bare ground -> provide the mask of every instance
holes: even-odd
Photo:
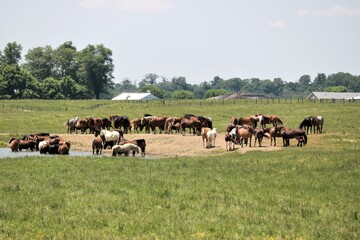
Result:
[[[129,140],[142,138],[146,140],[147,147],[146,148],[146,155],[161,156],[181,157],[188,156],[220,155],[224,154],[226,152],[225,133],[218,133],[216,140],[215,147],[211,148],[204,148],[201,136],[187,135],[183,136],[178,134],[125,134],[124,137]],[[92,151],[92,142],[95,136],[91,134],[57,134],[61,137],[71,142],[71,150],[84,151]],[[239,145],[236,145],[235,152],[242,153],[249,151],[270,151],[279,150],[283,147],[270,147],[270,139],[264,139],[261,147],[246,147],[245,145],[242,149]],[[278,138],[278,145],[281,146],[282,140]],[[109,152],[112,150],[108,149],[104,152]]]

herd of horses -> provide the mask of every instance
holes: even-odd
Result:
[[[78,133],[76,132],[94,134],[92,145],[93,154],[101,154],[103,149],[111,148],[113,156],[124,154],[126,157],[132,152],[133,156],[141,151],[141,155],[145,157],[146,139],[140,139],[128,140],[123,137],[129,132],[139,133],[145,129],[145,133],[156,133],[158,128],[159,134],[163,132],[168,134],[177,133],[185,135],[187,128],[191,134],[202,135],[203,147],[208,148],[215,147],[215,142],[217,135],[217,129],[213,127],[213,123],[211,117],[197,116],[190,114],[186,114],[180,117],[153,116],[149,114],[145,114],[140,118],[135,118],[131,120],[126,116],[122,116],[112,115],[108,118],[83,118],[75,117],[66,121],[67,133]],[[313,116],[305,117],[298,128],[294,129],[286,128],[283,122],[279,117],[272,115],[266,116],[262,114],[257,114],[247,117],[231,117],[230,122],[227,126],[225,138],[226,146],[227,151],[235,149],[235,145],[246,146],[252,144],[252,138],[255,138],[254,145],[258,144],[260,148],[263,138],[271,138],[270,146],[276,146],[276,138],[282,138],[284,146],[290,146],[290,139],[296,139],[298,148],[307,144],[307,136],[309,133],[322,133],[323,129],[324,119],[322,116]],[[13,151],[20,151],[24,149],[37,150],[42,154],[69,154],[70,146],[70,142],[63,139],[56,135],[52,136],[46,133],[39,134],[29,134],[20,139],[12,138],[8,143],[9,148]],[[271,127],[266,126],[271,123]]]
[[[22,139],[16,138],[11,138],[8,142],[8,147],[14,152],[25,150],[38,151],[42,154],[55,154],[68,155],[70,150],[71,145],[70,141],[68,141],[57,135],[51,135],[48,133],[39,133],[37,134],[29,134],[25,135]]]
[[[278,116],[266,116],[262,114],[256,114],[253,116],[242,118],[231,117],[230,122],[227,127],[227,134],[225,135],[226,149],[227,151],[235,149],[235,145],[238,144],[242,147],[249,143],[250,148],[253,136],[255,139],[254,144],[258,143],[260,148],[264,137],[271,139],[270,146],[276,146],[276,138],[282,138],[284,147],[290,146],[290,139],[296,139],[298,148],[307,144],[307,139],[308,131],[315,133],[315,128],[317,133],[322,133],[324,121],[323,116],[310,116],[305,118],[296,129],[286,128]],[[266,124],[272,124],[272,127],[266,127]]]

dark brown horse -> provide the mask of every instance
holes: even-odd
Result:
[[[293,129],[282,127],[280,129],[280,135],[282,136],[283,140],[283,144],[285,147],[290,146],[290,139],[296,138],[297,139],[303,139],[303,144],[306,145],[307,143],[307,137],[306,132],[299,128],[297,129]]]

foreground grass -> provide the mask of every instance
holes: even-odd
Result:
[[[259,113],[279,115],[287,127],[296,128],[305,116],[322,114],[325,118],[324,135],[309,135],[309,144],[303,148],[292,147],[272,152],[225,153],[220,157],[168,158],[151,160],[139,158],[33,157],[0,159],[0,239],[150,239],[220,239],[359,239],[360,184],[359,180],[360,128],[358,124],[360,103],[287,103],[273,104],[250,102],[221,102],[215,103],[178,102],[167,104],[161,102],[131,103],[104,101],[64,101],[22,100],[18,101],[0,101],[0,145],[5,146],[9,137],[38,132],[65,133],[64,121],[68,118],[77,115],[84,117],[90,116],[127,115],[131,118],[147,113],[156,115],[179,116],[188,113],[213,117],[215,128],[223,132],[231,116],[247,116]]]
[[[349,151],[344,159],[342,152],[335,149],[331,151],[308,150],[304,148],[295,152],[291,149],[272,153],[254,152],[241,155],[234,153],[225,156],[221,159],[212,157],[204,158],[176,158],[149,160],[138,158],[89,158],[57,157],[10,159],[0,160],[0,238],[29,239],[46,239],[53,238],[78,239],[137,238],[141,239],[158,238],[165,239],[170,238],[253,239],[355,239],[359,237],[360,222],[359,217],[360,203],[358,179],[360,175],[358,151]]]

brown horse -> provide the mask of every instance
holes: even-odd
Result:
[[[170,134],[175,127],[175,131],[176,129],[175,125],[178,126],[180,125],[181,121],[181,117],[168,117],[165,122],[165,127],[164,125],[165,133]]]
[[[238,120],[238,124],[236,125],[248,125],[254,127],[252,128],[256,128],[257,124],[257,120],[256,117],[252,116],[244,118],[240,117]]]
[[[266,128],[266,124],[271,124],[275,127],[278,126],[282,126],[283,124],[279,117],[272,115],[266,116],[262,114],[256,114],[255,117],[256,117],[259,124],[262,128]]]
[[[307,137],[306,132],[301,129],[293,129],[282,127],[280,127],[280,135],[282,136],[283,140],[283,144],[286,148],[286,146],[290,146],[290,139],[296,138],[300,139],[300,137],[303,138],[303,144],[306,145],[307,143]]]
[[[271,138],[271,142],[270,145],[271,147],[274,141],[274,145],[272,146],[276,146],[276,137],[282,137],[280,133],[280,128],[282,127],[270,127],[266,128],[263,128],[264,132],[269,134]]]
[[[193,116],[189,117],[191,118],[187,118],[185,117],[181,118],[181,122],[180,122],[182,130],[182,134],[184,137],[186,130],[186,128],[190,128],[190,132],[191,134],[191,129],[193,129],[193,134],[197,133],[199,136],[201,129],[201,123],[197,117]]]
[[[257,140],[260,148],[261,146],[261,144],[264,137],[269,138],[269,134],[267,132],[266,134],[264,130],[260,128],[256,128],[255,131],[255,141],[254,146],[256,146],[256,145]]]
[[[244,144],[244,141],[247,146],[247,144],[249,139],[249,146],[251,147],[252,136],[255,134],[254,128],[251,126],[245,126],[237,125],[236,127],[236,131],[237,137],[240,141],[240,144],[242,148]]]

